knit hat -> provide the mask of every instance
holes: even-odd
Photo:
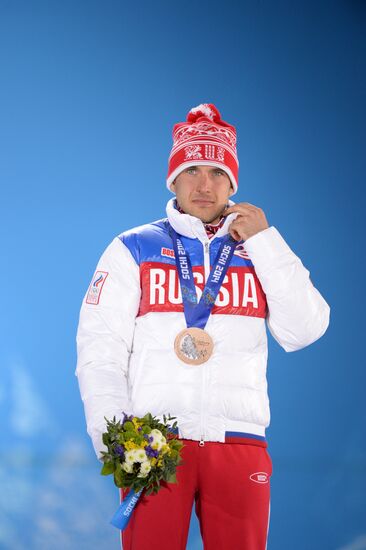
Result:
[[[168,190],[179,173],[191,166],[202,165],[216,166],[226,172],[230,179],[235,193],[238,187],[238,169],[239,165],[236,148],[236,131],[235,127],[223,121],[217,108],[212,104],[202,104],[189,111],[186,122],[174,124],[173,133],[173,145],[169,160],[167,182]]]

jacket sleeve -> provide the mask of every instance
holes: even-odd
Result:
[[[88,432],[91,437],[98,459],[100,451],[107,449],[102,442],[102,434],[105,430],[106,422],[104,418],[121,418],[123,410],[128,414],[130,410],[127,378],[129,359],[132,346],[136,316],[139,308],[140,294],[139,268],[127,247],[116,237],[107,248],[100,259],[90,286],[84,298],[81,309],[77,334],[77,363],[76,374],[84,407]]]
[[[299,350],[309,345],[321,337],[328,327],[330,310],[329,306],[312,283],[309,276],[309,272],[303,265],[300,259],[294,254],[275,227],[272,226],[247,239],[244,244],[246,250],[254,265],[256,273],[266,296],[268,308],[267,324],[270,332],[277,341],[287,352]]]

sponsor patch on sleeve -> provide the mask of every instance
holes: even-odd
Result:
[[[97,271],[94,275],[92,281],[90,285],[86,299],[86,303],[96,305],[99,303],[100,298],[103,286],[108,275],[108,272],[101,271]]]
[[[162,247],[161,250],[161,255],[164,256],[172,258],[175,258],[174,250],[164,247]]]

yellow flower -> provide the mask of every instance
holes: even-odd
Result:
[[[136,432],[141,425],[142,427],[142,423],[138,421],[137,420],[135,417],[132,419],[132,423],[133,422]]]
[[[169,455],[171,454],[171,450],[169,446],[170,445],[164,445],[161,450],[162,454],[169,454]]]
[[[137,444],[132,441],[126,441],[124,445],[126,450],[128,451],[130,450],[137,449],[140,447]]]

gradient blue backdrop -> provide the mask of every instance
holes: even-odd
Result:
[[[188,109],[202,102],[215,102],[226,121],[236,124],[239,136],[240,189],[236,199],[262,206],[271,224],[275,225],[311,272],[312,280],[331,306],[331,326],[324,337],[306,350],[287,354],[271,339],[268,371],[272,416],[268,437],[274,465],[269,550],[361,550],[366,548],[365,327],[363,312],[365,267],[364,224],[365,178],[366,4],[362,0],[304,1],[148,2],[98,1],[0,0],[0,101],[1,268],[0,372],[0,549],[118,549],[118,532],[107,524],[118,502],[111,478],[102,478],[85,429],[84,417],[75,376],[75,335],[80,304],[100,254],[115,235],[127,228],[164,216],[165,203],[170,196],[164,185],[173,123],[184,120]],[[188,549],[201,549],[196,519],[192,521]]]

